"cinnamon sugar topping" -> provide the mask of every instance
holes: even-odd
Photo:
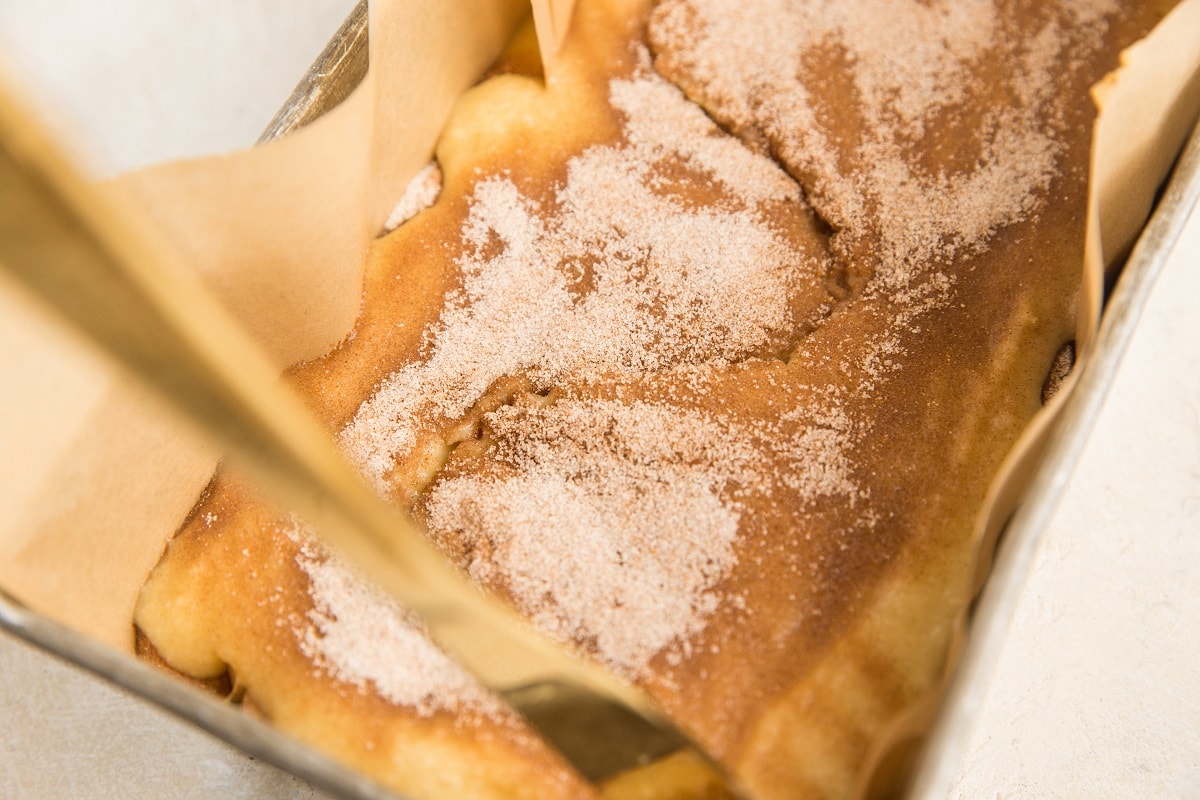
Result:
[[[1055,100],[1064,72],[1073,68],[1071,53],[1097,44],[1116,5],[1110,0],[1076,0],[1018,13],[1002,12],[993,0],[839,0],[835,2],[781,3],[770,0],[745,0],[667,0],[657,7],[649,30],[659,68],[734,129],[766,144],[804,185],[818,211],[847,238],[871,240],[878,263],[876,289],[891,295],[909,291],[929,265],[981,247],[998,229],[1036,213],[1056,168],[1062,119]],[[935,149],[950,167],[928,168],[922,158]],[[975,77],[981,70],[990,73],[986,84]]]
[[[497,456],[513,473],[500,479],[476,475],[453,478],[437,486],[427,501],[429,527],[435,534],[464,536],[471,544],[471,576],[486,584],[501,579],[538,626],[565,641],[592,642],[602,659],[628,674],[636,674],[659,649],[698,630],[718,599],[710,590],[732,563],[739,516],[735,505],[722,497],[733,480],[748,481],[756,460],[754,448],[734,431],[701,415],[663,406],[609,402],[560,402],[539,410],[501,409],[489,418],[497,437]]]
[[[298,633],[301,650],[324,672],[363,691],[369,684],[390,702],[411,707],[424,717],[439,710],[470,708],[493,715],[500,713],[500,704],[477,684],[474,679],[430,641],[417,620],[379,588],[322,546],[317,538],[296,525],[286,534],[301,545],[296,561],[308,576],[314,605],[308,616],[308,626]]]
[[[593,147],[569,161],[567,183],[558,190],[554,206],[542,208],[502,175],[485,178],[476,185],[463,235],[467,248],[459,262],[465,279],[461,289],[448,298],[424,359],[391,375],[342,433],[342,443],[383,492],[397,454],[411,452],[421,427],[462,415],[498,378],[523,373],[545,388],[569,376],[597,378],[614,374],[636,375],[686,363],[725,362],[783,346],[796,322],[789,302],[800,288],[817,282],[817,256],[799,251],[765,220],[761,206],[766,200],[796,200],[797,188],[770,160],[749,153],[718,131],[705,115],[663,80],[647,75],[612,84],[613,104],[625,113],[627,144]],[[654,190],[667,169],[681,165],[715,194],[715,203],[698,209]]]
[[[742,512],[737,496],[782,483],[806,497],[856,492],[839,457],[842,443],[832,429],[816,429],[790,440],[775,425],[739,423],[661,403],[565,399],[542,407],[505,407],[488,416],[500,475],[474,474],[450,478],[434,486],[425,502],[429,529],[444,540],[460,540],[471,576],[481,583],[503,583],[534,622],[562,640],[589,643],[602,660],[634,678],[657,652],[698,632],[720,599],[712,589],[735,563],[734,545]],[[784,449],[791,458],[783,476],[774,465]]]
[[[395,229],[435,203],[441,191],[442,185],[442,174],[437,162],[430,162],[412,178],[404,193],[393,208],[384,224],[384,231],[389,232]]]
[[[798,186],[774,164],[720,132],[700,109],[644,67],[636,77],[611,81],[610,103],[624,118],[623,142],[591,147],[572,159],[552,202],[538,204],[502,174],[478,180],[463,229],[462,287],[448,298],[422,359],[389,376],[341,434],[343,444],[385,493],[391,467],[417,449],[423,437],[462,415],[504,375],[525,375],[538,387],[618,380],[692,367],[716,367],[785,346],[797,325],[797,296],[814,315],[826,308],[818,251],[808,252],[770,221],[770,211],[786,205],[801,214]],[[733,547],[741,514],[734,487],[760,486],[774,479],[766,461],[777,433],[666,404],[561,399],[543,408],[502,408],[486,418],[504,476],[471,474],[435,481],[423,501],[431,532],[470,545],[469,569],[480,581],[502,583],[539,626],[563,639],[582,643],[614,667],[634,676],[656,652],[697,632],[718,601],[713,589],[735,562]],[[810,493],[853,490],[835,448],[816,464]]]
[[[943,267],[980,249],[1002,228],[1037,214],[1057,169],[1061,115],[1053,100],[1074,49],[1103,35],[1107,0],[1083,0],[1036,12],[1021,31],[988,0],[931,0],[776,3],[745,14],[745,0],[668,0],[655,11],[650,31],[659,67],[744,139],[777,157],[789,171],[720,130],[676,88],[650,71],[646,52],[634,77],[610,81],[609,103],[624,122],[621,141],[589,147],[567,163],[564,182],[535,199],[508,173],[479,175],[458,245],[462,285],[449,295],[419,359],[387,377],[341,433],[341,442],[383,493],[394,493],[397,464],[435,444],[502,380],[517,377],[546,398],[526,394],[482,416],[483,443],[436,475],[416,505],[434,537],[479,581],[506,593],[540,627],[637,679],[660,652],[675,664],[721,602],[720,586],[737,564],[737,546],[748,504],[767,500],[799,521],[818,498],[835,497],[859,519],[845,536],[868,535],[879,515],[858,483],[851,453],[873,428],[870,412],[856,412],[900,366],[922,316],[951,299],[955,280]],[[838,385],[802,386],[803,373],[790,369],[769,414],[738,412],[736,402],[710,394],[709,378],[784,354],[801,364],[837,366]],[[808,349],[803,337],[840,309],[824,289],[831,264],[851,259],[870,268],[854,302],[864,336]],[[969,77],[992,64],[1004,66],[1001,87],[1010,102],[993,103]],[[806,197],[834,228],[829,240],[794,222],[808,213]],[[960,143],[935,169],[926,161],[929,138]]]

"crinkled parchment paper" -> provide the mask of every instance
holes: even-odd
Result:
[[[124,194],[168,234],[213,290],[280,367],[323,354],[348,334],[360,307],[362,269],[367,248],[410,179],[428,160],[452,104],[497,55],[528,5],[520,0],[380,0],[370,5],[371,69],[364,83],[333,111],[287,138],[244,152],[157,167],[123,176],[106,188]],[[132,614],[137,593],[164,546],[212,475],[218,455],[143,392],[84,350],[22,297],[0,282],[0,509],[0,585],[31,608],[120,648],[132,651]]]
[[[361,274],[366,249],[411,176],[427,161],[453,101],[492,61],[527,4],[514,0],[375,0],[370,9],[371,69],[365,82],[335,110],[292,135],[246,152],[154,168],[125,176],[108,186],[138,202],[148,217],[166,230],[207,282],[281,367],[323,354],[347,334],[359,309]],[[34,609],[122,649],[132,649],[131,613],[138,589],[212,474],[217,455],[140,392],[104,367],[4,285],[0,285],[0,441],[0,585]],[[1124,53],[1121,67],[1093,90],[1102,112],[1094,136],[1086,260],[1077,337],[1079,359],[1087,359],[1097,327],[1106,270],[1121,260],[1144,223],[1156,192],[1200,110],[1200,0],[1184,0],[1150,36]],[[986,574],[995,537],[1035,472],[1048,434],[1073,383],[1070,379],[1031,425],[999,475],[979,524],[980,582]],[[891,744],[926,728],[936,697],[897,724],[878,755],[881,760]],[[559,18],[569,13],[570,2],[559,0],[548,5]]]

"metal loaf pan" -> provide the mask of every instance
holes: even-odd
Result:
[[[1065,488],[1154,283],[1200,194],[1200,131],[1196,129],[1153,216],[1140,237],[1107,304],[1094,355],[1082,369],[1075,392],[1067,404],[1033,486],[1005,532],[1000,553],[971,623],[967,646],[920,767],[915,792],[920,797],[947,797],[961,758],[962,734],[982,699],[993,664],[1041,536]],[[141,662],[92,641],[28,609],[0,590],[0,627],[41,648],[171,712],[226,741],[251,756],[276,765],[341,798],[385,798],[394,796],[379,786],[237,708],[195,690]],[[311,121],[341,102],[360,82],[367,70],[367,3],[362,0],[343,24],[259,139],[267,142]]]

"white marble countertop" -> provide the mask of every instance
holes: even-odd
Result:
[[[1200,238],[1200,212],[1195,212],[1153,292],[1060,507],[1037,552],[981,707],[967,734],[950,798],[1200,797],[1200,419]],[[106,174],[153,161],[240,147],[253,141],[352,5],[352,0],[177,0],[167,4],[147,0],[43,0],[37,3],[0,3],[0,58],[38,87],[97,172]],[[321,796],[314,790],[22,643],[0,634],[0,796],[8,798],[87,797],[303,798]]]

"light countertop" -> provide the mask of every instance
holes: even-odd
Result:
[[[949,798],[1200,797],[1200,313],[1200,212],[1193,209],[1190,222],[1150,295],[1142,319],[1028,575],[981,706],[967,732]],[[95,171],[105,174],[160,160],[237,148],[251,144],[351,7],[353,0],[178,0],[169,4],[144,0],[46,0],[36,3],[0,3],[0,57],[38,89]],[[85,797],[305,798],[322,796],[311,788],[142,703],[5,635],[0,635],[0,796],[8,798]]]

